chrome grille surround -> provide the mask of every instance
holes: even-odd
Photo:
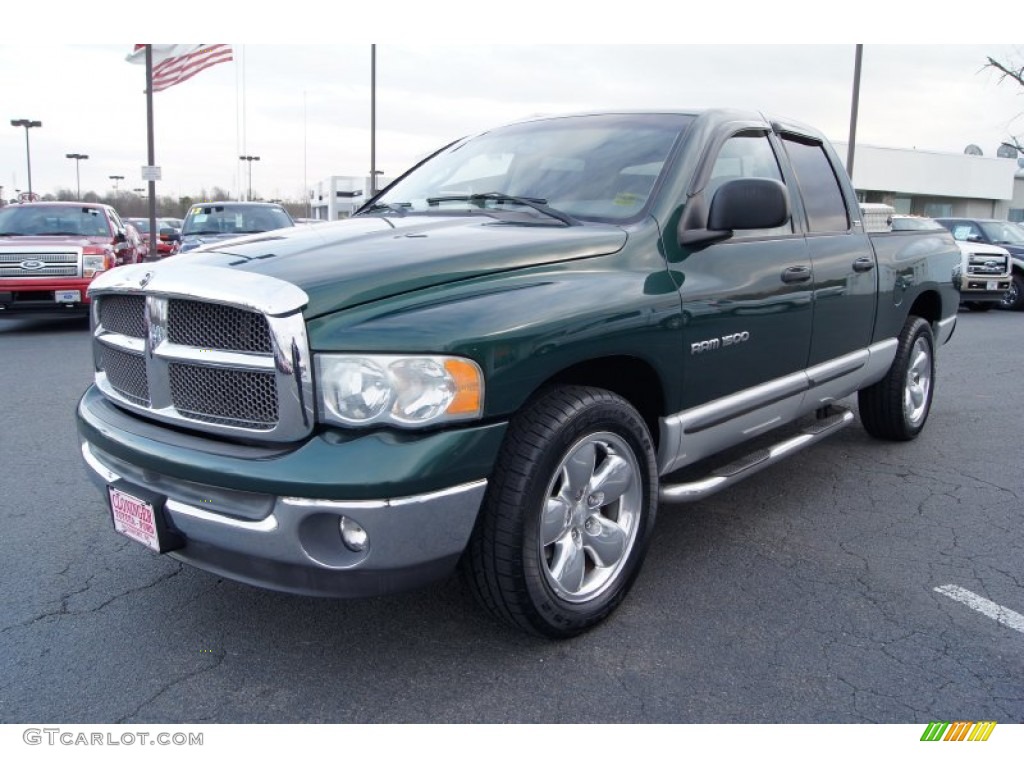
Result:
[[[30,246],[12,246],[0,246],[0,278],[77,277],[81,276],[82,248],[78,247]],[[35,262],[42,265],[32,269],[23,267],[24,262]]]
[[[90,286],[96,386],[107,398],[124,408],[166,422],[225,436],[275,442],[293,441],[311,433],[314,421],[312,361],[301,311],[309,299],[301,289],[282,280],[226,268],[171,261],[122,267],[99,276]]]

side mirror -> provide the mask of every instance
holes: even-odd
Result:
[[[124,243],[128,240],[126,232],[122,230],[117,232],[114,237],[114,243]]]
[[[766,178],[741,178],[724,182],[715,193],[710,205],[707,229],[686,230],[680,233],[680,243],[684,245],[707,244],[730,238],[735,230],[769,229],[781,226],[790,219],[790,207],[787,190],[782,182]]]
[[[174,228],[163,228],[159,230],[159,235],[161,239],[170,242],[180,242],[181,238],[180,234]]]

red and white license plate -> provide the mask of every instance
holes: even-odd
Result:
[[[153,504],[113,487],[108,487],[113,521],[116,531],[158,552],[161,550],[155,510]]]

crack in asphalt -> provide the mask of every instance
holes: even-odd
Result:
[[[56,616],[66,616],[86,615],[98,612],[107,606],[119,599],[151,588],[180,574],[183,568],[182,563],[177,563],[175,570],[162,575],[150,583],[132,588],[117,594],[94,607],[82,610],[68,610],[68,601],[76,595],[84,593],[90,589],[94,580],[100,574],[94,574],[88,577],[84,587],[71,591],[57,599],[60,603],[60,607],[55,610],[46,611],[21,622],[0,629],[0,635],[5,634],[13,630],[30,626],[46,619]]]
[[[114,721],[118,724],[123,724],[133,718],[144,708],[173,688],[194,678],[212,671],[221,666],[227,655],[226,651],[221,651],[211,658],[215,659],[213,664],[207,665],[173,679],[164,684],[151,696],[140,703],[135,709]]]

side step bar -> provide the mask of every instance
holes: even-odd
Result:
[[[794,436],[768,448],[758,450],[732,463],[713,472],[707,477],[695,481],[661,486],[659,499],[664,502],[691,502],[701,500],[765,468],[770,466],[819,441],[848,425],[854,418],[852,411],[833,405],[830,409],[830,415],[815,422]]]

